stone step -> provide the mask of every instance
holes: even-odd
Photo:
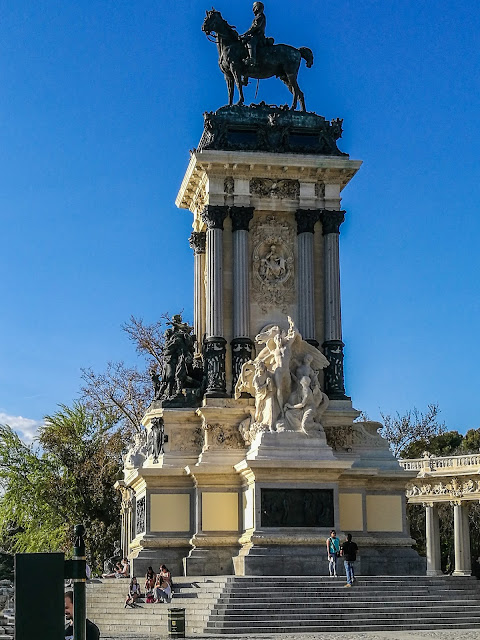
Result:
[[[444,621],[436,623],[423,624],[421,621],[398,624],[377,624],[350,626],[344,629],[337,624],[321,626],[315,626],[296,628],[297,633],[330,633],[349,632],[374,633],[384,631],[390,632],[397,631],[420,631],[451,630],[460,629],[469,630],[479,627],[469,622],[462,622],[454,621]],[[270,625],[266,626],[256,626],[238,627],[230,629],[214,629],[209,626],[207,628],[206,633],[210,632],[223,635],[250,635],[255,632],[255,635],[292,634],[292,628],[287,628],[283,626]]]

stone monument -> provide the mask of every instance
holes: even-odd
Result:
[[[198,147],[194,149],[175,204],[194,216],[190,244],[194,253],[194,327],[175,316],[166,334],[164,371],[153,374],[153,401],[144,418],[144,432],[137,435],[125,460],[124,479],[117,484],[122,493],[122,548],[127,549],[136,575],[144,573],[148,565],[167,564],[175,575],[278,575],[287,572],[302,575],[327,574],[325,541],[333,527],[342,535],[351,532],[361,551],[358,570],[363,574],[425,573],[424,563],[413,550],[405,513],[405,486],[414,474],[403,470],[378,432],[379,422],[360,422],[344,387],[340,284],[339,232],[346,213],[341,208],[341,193],[362,165],[337,148],[343,120],[330,121],[317,114],[264,104],[228,106],[204,115],[204,129]],[[253,52],[250,39],[237,34],[239,77],[265,77],[271,46],[262,41]],[[206,16],[203,31],[224,38],[222,17],[213,10]]]

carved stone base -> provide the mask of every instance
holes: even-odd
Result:
[[[329,360],[329,364],[325,371],[324,377],[325,383],[325,392],[330,399],[350,399],[345,393],[343,364],[344,356],[343,351],[344,343],[340,340],[330,340],[323,343],[322,347],[325,357]]]
[[[290,460],[329,461],[334,462],[336,459],[331,448],[327,443],[323,430],[310,435],[300,432],[295,431],[273,432],[261,432],[257,434],[246,456],[246,460]]]
[[[226,390],[226,340],[221,337],[210,337],[205,339],[203,350],[203,354],[205,366],[206,381],[207,386],[205,396],[213,398],[216,397],[228,397]]]

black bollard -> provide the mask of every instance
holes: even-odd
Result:
[[[74,640],[86,640],[86,567],[85,544],[83,537],[85,530],[84,526],[80,524],[74,527],[74,534],[75,538],[74,543],[72,565],[74,601],[74,617],[73,621],[74,633]]]

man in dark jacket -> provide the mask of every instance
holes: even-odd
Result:
[[[73,639],[73,591],[67,591],[65,594],[65,616],[68,623],[65,630],[65,636],[66,640]],[[98,628],[94,623],[87,619],[86,622],[86,640],[99,640],[100,636],[100,632]]]
[[[344,587],[352,587],[354,580],[355,582],[354,567],[354,563],[356,560],[356,556],[358,549],[357,543],[352,542],[352,535],[347,533],[347,539],[341,546],[341,554],[344,560],[345,571],[347,583]]]

